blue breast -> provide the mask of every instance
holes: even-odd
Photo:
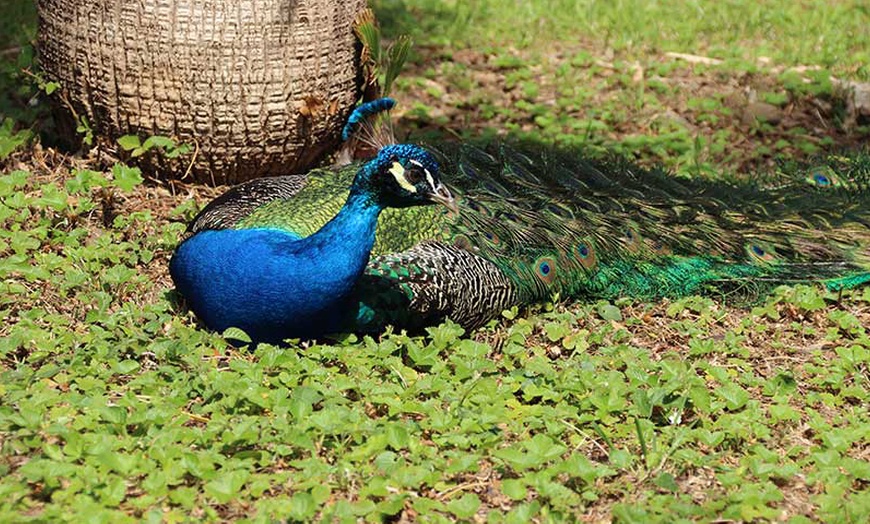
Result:
[[[220,331],[232,326],[241,328],[256,341],[280,342],[283,338],[316,336],[340,329],[341,320],[349,311],[347,298],[366,265],[374,238],[375,215],[369,226],[362,217],[341,221],[328,231],[302,239],[286,231],[268,228],[240,230],[212,230],[199,232],[179,246],[170,264],[170,271],[177,288],[186,298],[189,306],[209,328]]]

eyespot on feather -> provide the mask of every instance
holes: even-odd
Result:
[[[538,259],[535,263],[535,273],[540,280],[546,284],[552,284],[556,277],[558,270],[556,260],[552,257],[546,256]]]
[[[776,261],[776,252],[773,247],[763,242],[749,242],[746,246],[746,251],[750,258],[751,259],[757,262],[764,263],[770,263]]]
[[[627,225],[622,234],[622,240],[627,250],[633,253],[636,253],[640,251],[644,245],[644,241],[633,225]]]
[[[658,240],[646,239],[645,242],[650,251],[655,254],[660,255],[668,255],[672,254],[671,248]]]
[[[806,180],[807,182],[816,187],[824,189],[841,185],[839,179],[831,168],[827,166],[818,166],[809,170]]]
[[[489,217],[492,216],[492,212],[484,205],[478,201],[473,199],[468,198],[463,200],[462,205],[467,208],[473,211]]]
[[[468,251],[474,251],[474,247],[471,241],[465,234],[459,234],[454,236],[452,240],[452,244],[456,247]]]
[[[501,245],[501,240],[499,236],[495,233],[490,231],[485,231],[481,233],[486,240],[486,241],[492,245],[497,247]]]
[[[597,266],[597,258],[595,250],[589,243],[581,242],[574,247],[573,252],[574,258],[579,262],[581,266],[587,269],[592,269]]]

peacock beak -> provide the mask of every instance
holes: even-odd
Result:
[[[436,187],[435,190],[429,197],[433,202],[439,203],[445,206],[452,212],[458,214],[459,212],[459,208],[455,200],[449,190],[444,185],[439,183]]]

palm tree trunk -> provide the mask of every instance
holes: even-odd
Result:
[[[198,150],[192,173],[201,182],[235,183],[259,176],[304,170],[323,157],[336,143],[341,125],[358,97],[361,82],[358,45],[353,34],[353,19],[365,5],[365,0],[39,0],[39,58],[46,77],[60,81],[62,95],[75,114],[87,116],[96,135],[108,142],[126,134],[170,136],[180,143],[196,144]],[[158,177],[174,178],[182,172],[157,172]],[[164,162],[161,167],[179,169]]]

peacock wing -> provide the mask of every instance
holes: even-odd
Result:
[[[201,211],[188,226],[189,233],[210,229],[228,229],[271,228],[283,229],[304,238],[316,231],[338,212],[346,199],[357,165],[349,165],[336,169],[316,169],[304,174],[299,174],[255,179],[233,187],[211,202]]]

